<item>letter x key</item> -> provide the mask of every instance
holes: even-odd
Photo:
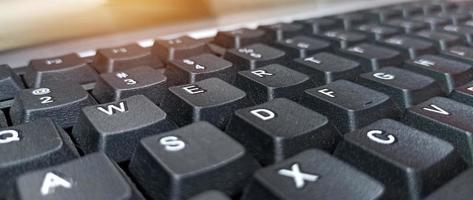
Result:
[[[313,182],[317,181],[319,177],[319,176],[311,174],[301,172],[300,167],[298,163],[296,163],[291,166],[291,170],[285,169],[280,169],[278,172],[278,174],[283,176],[292,177],[294,180],[296,187],[296,188],[300,189],[304,187],[306,181]]]

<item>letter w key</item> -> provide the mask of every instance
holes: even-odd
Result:
[[[125,101],[122,101],[117,104],[111,104],[104,106],[97,107],[98,110],[110,116],[118,112],[122,113],[128,111],[127,105]]]

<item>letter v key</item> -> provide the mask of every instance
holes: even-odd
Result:
[[[438,106],[433,104],[432,104],[428,106],[431,106],[429,107],[423,107],[422,109],[427,111],[436,113],[448,116],[449,114],[450,116],[450,113]]]

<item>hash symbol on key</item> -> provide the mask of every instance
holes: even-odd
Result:
[[[301,172],[300,168],[298,163],[296,163],[291,166],[291,170],[286,169],[282,169],[278,171],[278,174],[283,176],[292,177],[294,180],[296,187],[296,188],[300,189],[304,187],[306,181],[313,182],[317,181],[319,177],[319,176],[311,174]]]

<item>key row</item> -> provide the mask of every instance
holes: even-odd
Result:
[[[432,40],[442,48],[446,45],[451,45],[461,40],[469,44],[473,30],[470,25],[471,17],[468,13],[460,11],[453,11],[457,8],[443,9],[421,9],[416,5],[405,5],[398,8],[383,8],[366,12],[363,11],[329,17],[296,21],[292,23],[283,23],[261,26],[257,29],[241,29],[218,33],[212,42],[224,48],[238,48],[259,42],[285,46],[290,45],[315,46],[324,45],[319,42],[308,39],[300,39],[301,35],[320,37],[336,43],[340,43],[340,47],[344,48],[363,41],[367,42],[369,38],[382,40],[402,33],[401,29],[418,30],[425,29],[427,25],[435,26],[435,32],[421,31],[414,36]],[[38,87],[45,82],[56,81],[65,78],[83,84],[95,82],[98,76],[96,72],[101,73],[123,70],[127,68],[145,65],[156,68],[163,68],[170,60],[183,58],[211,52],[211,48],[207,45],[205,40],[198,40],[185,36],[170,40],[156,40],[154,47],[150,49],[143,48],[135,44],[97,50],[97,54],[93,59],[81,58],[74,54],[51,58],[34,60],[30,62],[25,78],[26,87]],[[412,8],[412,6],[419,10],[435,10],[435,12],[415,12],[415,16],[411,17],[410,11],[403,12]],[[393,16],[398,16],[389,21],[373,19],[373,16],[383,18],[386,12]],[[315,53],[309,48],[308,53],[300,52],[302,56]],[[400,19],[401,16],[412,18],[414,20]],[[309,30],[318,30],[313,33]],[[398,39],[387,41],[400,41]],[[380,20],[384,24],[379,24]]]
[[[423,198],[442,186],[446,185],[432,195],[432,200],[453,191],[469,193],[470,189],[463,187],[453,187],[452,184],[469,183],[467,165],[452,145],[430,134],[390,119],[382,119],[342,136],[343,140],[336,146],[327,149],[327,144],[334,142],[333,138],[340,137],[339,133],[330,127],[323,116],[294,103],[288,107],[281,107],[275,104],[290,103],[290,100],[276,99],[274,107],[263,105],[264,109],[241,110],[239,117],[247,119],[252,115],[260,120],[257,125],[254,119],[239,132],[226,134],[207,122],[198,122],[170,131],[149,136],[142,139],[128,166],[129,174],[143,194],[139,192],[124,172],[120,170],[114,162],[103,153],[92,153],[79,158],[68,136],[49,119],[43,119],[22,125],[10,130],[1,130],[1,134],[5,136],[1,141],[0,148],[5,148],[8,153],[2,155],[2,161],[10,167],[0,169],[4,177],[1,194],[20,199],[48,199],[52,198],[87,199],[117,198],[126,199],[187,199],[196,195],[203,196],[232,196],[243,192],[242,200],[265,199],[338,199],[416,199]],[[314,122],[320,125],[314,129],[295,133],[289,130],[278,129],[279,134],[267,129],[264,133],[250,128],[266,126],[275,131],[269,124],[290,121],[294,115],[288,114],[279,118],[270,118],[272,110],[293,109],[303,111],[305,117],[313,117]],[[273,154],[256,150],[264,145],[280,149]],[[8,150],[20,154],[24,158],[10,163]],[[42,128],[41,134],[50,133],[48,140],[41,139],[45,135],[38,136],[38,127]],[[18,147],[18,142],[28,142],[30,148]],[[238,143],[237,140],[256,141],[260,144]],[[264,159],[264,155],[275,158],[279,161]],[[222,193],[211,192],[207,194],[209,190],[217,190]],[[248,140],[249,135],[258,139]]]

